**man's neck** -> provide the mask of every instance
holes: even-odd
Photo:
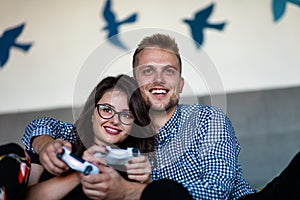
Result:
[[[171,109],[166,111],[162,111],[150,110],[149,114],[150,114],[151,119],[154,125],[155,130],[158,134],[159,129],[163,126],[164,126],[167,121],[172,117],[176,110],[176,107],[175,107]]]

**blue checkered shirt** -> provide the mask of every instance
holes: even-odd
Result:
[[[249,185],[242,176],[241,166],[238,161],[238,156],[240,149],[235,133],[230,121],[224,113],[219,109],[215,107],[196,104],[194,105],[178,105],[176,111],[172,117],[159,131],[159,137],[156,141],[156,162],[152,172],[152,180],[167,179],[172,179],[182,184],[190,193],[194,199],[205,199],[209,200],[216,199],[230,199],[235,200],[242,196],[255,192]],[[27,150],[35,151],[31,146],[31,138],[37,136],[47,134],[54,138],[60,138],[68,141],[74,144],[77,134],[72,132],[74,125],[56,120],[52,118],[43,118],[32,121],[26,128],[22,140]]]
[[[42,119],[38,119],[31,121],[25,129],[25,132],[22,138],[22,141],[25,146],[25,150],[31,151],[35,153],[35,151],[31,146],[32,139],[37,136],[44,135],[48,135],[55,139],[59,138],[68,141],[73,144],[77,143],[76,142],[76,137],[78,136],[77,132],[73,131],[75,127],[74,125],[70,123],[64,122],[51,118],[40,118]]]
[[[219,109],[215,107],[196,104],[194,105],[179,105],[171,119],[159,130],[159,137],[157,141],[156,150],[157,165],[152,172],[153,181],[165,178],[175,180],[181,183],[192,195],[194,199],[205,199],[209,200],[216,199],[237,199],[240,197],[254,192],[242,176],[241,166],[238,161],[238,156],[240,149],[234,130],[230,121],[224,113]]]

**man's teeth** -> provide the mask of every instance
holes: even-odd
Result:
[[[158,90],[152,90],[152,94],[166,94],[167,93],[166,90],[160,89],[156,89]]]

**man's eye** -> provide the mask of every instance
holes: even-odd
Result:
[[[143,72],[144,75],[148,75],[152,74],[152,71],[154,70],[150,69],[144,69]]]
[[[171,75],[175,74],[175,70],[171,68],[167,68],[166,70],[165,68],[165,73],[169,75]]]

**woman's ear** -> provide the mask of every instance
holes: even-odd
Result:
[[[92,124],[94,121],[94,115],[92,115],[91,120]]]

